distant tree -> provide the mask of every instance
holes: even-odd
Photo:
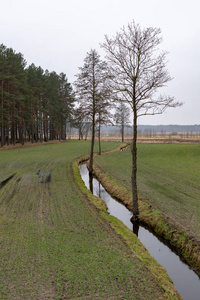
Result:
[[[0,127],[1,125],[1,146],[4,146],[5,140],[5,123],[4,116],[5,110],[4,105],[5,107],[4,100],[4,87],[6,79],[6,64],[7,66],[6,59],[6,53],[5,55],[6,48],[2,43],[0,46],[0,84],[1,96],[0,94],[1,100],[1,107],[0,105],[1,117],[0,115],[1,122]]]
[[[175,101],[173,97],[164,95],[156,97],[158,88],[162,87],[171,80],[171,78],[166,68],[166,52],[162,52],[159,54],[157,48],[162,40],[160,36],[160,29],[151,27],[142,30],[139,25],[135,25],[134,21],[128,25],[127,28],[123,27],[113,38],[105,37],[105,41],[102,45],[106,52],[110,71],[112,76],[112,86],[113,90],[118,96],[118,98],[123,99],[129,104],[133,113],[133,132],[132,155],[132,187],[133,209],[133,220],[138,220],[138,198],[136,174],[137,174],[137,148],[136,144],[137,138],[137,120],[139,116],[161,114],[169,107],[176,107],[182,104]]]
[[[91,118],[92,122],[92,131],[91,148],[90,155],[89,172],[91,175],[93,168],[93,158],[95,135],[95,128],[96,120],[99,104],[103,97],[104,89],[108,74],[107,66],[105,62],[101,61],[100,56],[96,50],[91,50],[86,56],[83,67],[80,67],[80,72],[77,76],[77,79],[75,83],[77,96],[82,108],[84,112],[87,117]]]
[[[111,112],[114,105],[110,100],[111,90],[110,91],[109,80],[109,76],[107,73],[106,77],[106,81],[103,83],[102,90],[99,100],[97,104],[97,112],[96,123],[98,135],[99,153],[100,156],[101,154],[101,126],[104,125],[112,124],[113,115]]]
[[[30,99],[30,107],[26,109],[29,111],[30,115],[30,127],[29,131],[31,138],[32,143],[35,142],[33,141],[38,142],[38,140],[42,141],[43,139],[44,132],[45,126],[43,120],[45,113],[44,109],[44,105],[45,99],[44,101],[45,85],[45,76],[44,71],[41,67],[37,67],[33,64],[31,64],[26,70],[27,76],[27,80],[30,90],[31,95],[30,96],[29,101]]]
[[[68,123],[70,124],[73,118],[74,108],[75,97],[72,88],[71,84],[68,81],[66,74],[62,73],[61,72],[59,76],[60,82],[59,92],[60,104],[60,113],[59,111],[60,118],[59,116],[60,122],[60,135],[59,133],[60,139],[66,139],[66,124]]]
[[[92,124],[90,118],[87,116],[85,116],[84,110],[83,110],[81,105],[75,109],[74,112],[74,118],[73,123],[74,127],[78,129],[79,135],[79,140],[82,140],[84,137],[85,134],[85,140],[87,140],[88,133],[91,129],[92,128]]]
[[[74,127],[78,129],[79,136],[79,140],[82,140],[83,138],[83,123],[84,115],[82,111],[81,107],[77,107],[74,111],[74,124],[73,122]]]
[[[114,120],[116,123],[117,124],[121,125],[121,128],[122,142],[124,142],[124,129],[126,124],[127,126],[130,122],[130,109],[126,106],[124,102],[120,101],[118,106],[116,107],[116,111],[114,115]]]
[[[59,138],[60,122],[59,118],[60,102],[58,94],[59,88],[59,76],[56,72],[52,71],[54,72],[50,72],[48,76],[48,89],[46,92],[48,96],[49,110],[48,108],[49,116],[49,126],[50,136],[50,140],[58,139]]]

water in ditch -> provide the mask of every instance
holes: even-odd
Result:
[[[148,250],[151,255],[166,269],[170,277],[173,281],[174,285],[179,293],[183,299],[188,300],[200,300],[200,280],[193,270],[190,269],[187,264],[181,261],[178,255],[173,252],[168,246],[147,229],[142,226],[139,226],[138,231],[138,237]],[[103,199],[108,207],[108,212],[119,219],[129,228],[133,231],[133,225],[131,221],[132,213],[123,205],[111,197],[97,179],[93,178],[92,185],[89,179],[89,175],[86,163],[79,166],[81,176],[87,188],[91,190],[92,189],[93,194]]]

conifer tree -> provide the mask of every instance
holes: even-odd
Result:
[[[6,142],[15,144],[17,142],[24,143],[27,137],[29,141],[36,142],[45,140],[59,138],[65,139],[66,135],[66,121],[71,122],[73,115],[73,108],[75,100],[71,84],[67,80],[66,74],[62,73],[59,75],[54,72],[44,71],[41,67],[37,67],[33,64],[26,68],[26,62],[21,53],[16,53],[12,48],[8,48],[2,44],[0,47],[0,130],[1,146],[4,146]]]

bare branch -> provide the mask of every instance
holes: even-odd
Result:
[[[160,35],[161,31],[159,28],[154,28],[150,27],[142,30],[139,25],[133,22],[128,24],[127,28],[123,27],[120,32],[117,32],[116,36],[112,38],[105,36],[105,41],[101,46],[105,49],[112,81],[112,87],[114,94],[122,95],[125,100],[129,103],[138,115],[146,115],[148,110],[161,113],[168,107],[175,107],[180,105],[180,103],[175,101],[173,97],[167,100],[165,96],[157,98],[157,101],[151,101],[155,93],[156,95],[158,89],[165,86],[172,78],[170,76],[166,67],[166,60],[167,52],[165,51],[158,53],[158,47],[162,41],[162,39]],[[140,112],[141,108],[143,111],[145,107],[145,112]]]

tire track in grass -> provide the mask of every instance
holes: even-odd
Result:
[[[12,279],[16,284],[9,284],[10,295],[10,299],[13,299],[13,294],[18,288],[18,283],[21,277],[19,294],[23,297],[30,299],[38,298],[38,293],[41,295],[46,295],[45,287],[41,280],[35,279],[33,278],[39,278],[36,269],[39,268],[44,276],[44,271],[41,270],[41,266],[44,265],[44,251],[42,250],[42,244],[41,237],[44,237],[44,233],[38,221],[37,204],[41,209],[41,198],[46,198],[41,190],[38,190],[39,187],[34,175],[26,173],[26,168],[25,173],[21,172],[21,181],[19,182],[15,181],[10,189],[10,193],[6,193],[6,214],[14,217],[12,221],[8,220],[7,224],[14,223],[12,231],[13,233],[11,239],[13,251],[11,257],[13,257],[10,263],[17,272],[19,280],[13,274]],[[20,263],[22,259],[27,268],[19,270],[15,267]],[[31,266],[35,266],[30,271],[31,276],[27,275],[27,269]],[[26,285],[32,286],[31,287],[30,291],[26,291]],[[42,253],[42,257],[38,257],[36,253]],[[19,243],[13,241],[13,237]],[[24,285],[24,280],[28,283]],[[20,290],[24,291],[22,295]],[[36,201],[39,199],[40,204]],[[15,194],[12,190],[16,190]],[[29,249],[27,254],[26,249]],[[42,205],[44,208],[44,201]],[[37,190],[36,194],[33,193]],[[31,210],[29,207],[31,204]],[[23,279],[25,276],[26,280]]]

